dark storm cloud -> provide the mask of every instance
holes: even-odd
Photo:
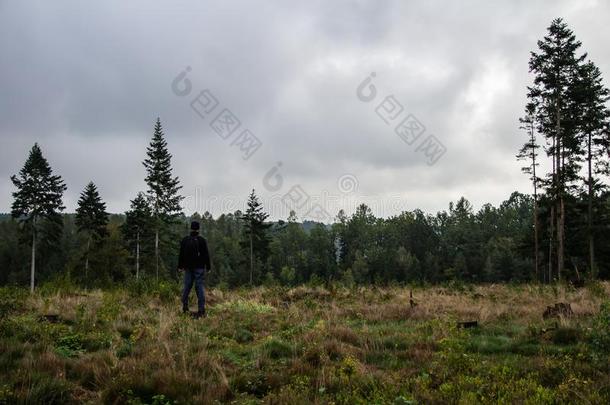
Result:
[[[563,16],[604,73],[610,73],[610,59],[604,51],[608,5],[600,1],[498,2],[319,1],[309,2],[117,2],[0,2],[0,137],[3,146],[0,158],[0,211],[9,211],[12,188],[8,177],[19,170],[31,145],[38,140],[54,169],[66,179],[69,189],[65,199],[69,210],[73,210],[80,191],[89,180],[96,181],[111,211],[123,211],[137,191],[144,188],[142,162],[156,116],[163,121],[175,168],[189,197],[187,210],[208,208],[218,215],[223,209],[213,201],[225,200],[229,209],[242,203],[251,188],[255,186],[268,201],[297,183],[313,197],[327,193],[343,198],[336,180],[346,173],[356,176],[359,188],[350,199],[388,201],[399,195],[404,204],[398,208],[378,205],[381,214],[390,215],[398,209],[419,207],[431,211],[445,208],[450,200],[465,195],[478,205],[488,201],[498,203],[516,189],[530,191],[514,155],[522,140],[516,122],[523,110],[525,90],[531,79],[526,71],[529,54],[553,18]],[[211,116],[202,121],[188,105],[196,93],[207,88],[218,98],[221,107],[230,109],[264,144],[251,159],[244,161],[238,151],[209,128]],[[376,104],[387,95],[392,95],[448,148],[435,166],[428,166],[423,155],[404,143],[375,113]],[[373,71],[379,95],[373,104],[362,103],[356,96],[356,87]],[[188,65],[194,93],[182,99],[172,93],[170,83]],[[284,188],[274,193],[263,189],[261,180],[278,161]],[[355,203],[351,200],[342,204],[350,212]]]

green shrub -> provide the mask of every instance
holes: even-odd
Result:
[[[265,354],[272,359],[276,359],[285,358],[291,357],[293,352],[293,347],[289,344],[281,340],[272,338],[268,340],[263,344],[262,349]]]
[[[174,302],[179,295],[179,289],[176,283],[167,282],[162,280],[157,286],[156,291],[156,295],[162,303],[170,303]]]
[[[82,343],[85,350],[91,352],[97,351],[110,348],[113,338],[111,334],[107,332],[101,331],[96,331],[86,335]]]
[[[310,278],[307,284],[308,286],[313,287],[321,287],[325,285],[325,282],[323,278],[316,274],[313,274]]]
[[[66,325],[56,325],[45,322],[40,322],[33,314],[10,317],[0,321],[0,337],[13,338],[21,342],[33,342],[40,341],[46,337],[56,333],[53,333]]]
[[[79,334],[70,334],[60,338],[55,347],[55,352],[59,355],[65,357],[76,357],[79,355],[84,353],[85,351],[83,344],[84,340],[83,336]]]
[[[594,320],[590,338],[593,347],[601,352],[610,350],[610,301],[606,301],[600,306],[600,311]]]
[[[596,280],[590,280],[586,285],[586,286],[588,290],[591,294],[592,296],[603,299],[607,297],[607,294],[604,287],[601,282],[600,282]]]
[[[58,294],[64,294],[73,293],[81,289],[73,281],[68,275],[69,274],[65,273],[55,277],[51,280],[47,281],[37,288],[37,292],[42,296],[46,297]]]
[[[553,332],[552,336],[552,340],[554,344],[561,345],[568,345],[577,343],[581,337],[581,332],[579,329],[570,327],[559,327]]]
[[[102,305],[99,309],[97,314],[100,321],[106,322],[110,322],[115,320],[121,312],[123,308],[120,302],[114,294],[110,293],[106,293],[103,297],[103,301]]]
[[[116,351],[116,356],[119,358],[123,358],[128,356],[132,354],[133,350],[133,344],[130,340],[126,340],[120,345]]]
[[[253,341],[254,338],[252,333],[248,330],[243,328],[238,328],[235,332],[233,336],[234,340],[238,342],[239,343],[245,343]]]
[[[347,288],[353,288],[355,285],[355,280],[351,269],[347,269],[346,271],[342,273],[341,278],[341,284]]]
[[[296,280],[296,272],[294,268],[289,266],[285,266],[281,268],[281,269],[279,277],[283,285],[286,285],[290,286],[294,285],[294,284]]]
[[[1,319],[7,316],[11,313],[19,309],[24,307],[28,294],[27,290],[22,288],[12,287],[0,287],[0,319]]]
[[[34,404],[64,404],[72,402],[70,396],[70,385],[64,380],[54,378],[45,374],[34,373],[32,376],[32,384],[29,392],[28,399],[26,402]]]
[[[6,384],[4,384],[0,386],[0,404],[10,404],[17,403],[18,401],[10,385]]]

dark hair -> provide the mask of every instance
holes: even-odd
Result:
[[[191,224],[190,229],[194,231],[199,231],[200,227],[200,225],[198,221],[192,221]]]

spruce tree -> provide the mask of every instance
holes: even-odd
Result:
[[[538,44],[539,51],[531,53],[529,67],[534,76],[534,83],[528,90],[529,101],[535,108],[536,129],[547,139],[546,153],[552,160],[552,172],[545,182],[547,193],[553,202],[551,222],[555,222],[552,232],[556,232],[557,279],[562,276],[565,259],[565,199],[577,180],[583,153],[578,137],[578,128],[579,106],[573,96],[572,89],[577,81],[579,67],[587,55],[576,55],[581,45],[567,25],[562,19],[554,19],[548,29],[548,33]]]
[[[537,176],[536,170],[539,165],[537,159],[539,146],[537,142],[536,136],[534,119],[535,107],[531,102],[526,107],[526,115],[520,119],[521,126],[520,128],[526,131],[528,138],[526,142],[520,150],[516,157],[520,160],[524,160],[528,163],[522,167],[522,171],[530,176],[530,180],[532,181],[534,201],[533,219],[534,227],[534,270],[537,281],[540,277],[539,270],[539,235],[538,212],[538,186],[539,180]]]
[[[263,263],[266,262],[269,251],[269,238],[267,234],[267,229],[273,224],[265,223],[265,221],[268,217],[268,214],[264,212],[261,204],[253,189],[248,199],[246,212],[241,218],[244,224],[244,238],[241,245],[249,250],[248,256],[250,260],[249,269],[249,281],[252,286],[254,275],[254,264],[256,259]]]
[[[183,198],[179,194],[180,187],[178,177],[173,177],[172,173],[171,160],[172,156],[168,151],[161,123],[159,118],[157,118],[152,139],[147,151],[147,157],[143,163],[147,173],[145,180],[148,186],[148,191],[147,193],[151,209],[155,234],[155,259],[156,277],[159,278],[160,242],[161,233],[168,230],[171,225],[175,223],[182,210],[180,204]]]
[[[107,228],[108,220],[108,215],[106,211],[106,205],[102,200],[96,187],[93,182],[89,182],[80,196],[76,213],[75,223],[79,232],[85,234],[87,239],[86,249],[85,270],[85,279],[87,279],[89,267],[89,258],[91,243],[97,242],[108,234]]]
[[[603,84],[600,70],[593,62],[589,61],[578,68],[578,81],[573,92],[580,108],[581,114],[579,118],[579,129],[581,133],[582,147],[586,152],[585,160],[587,165],[586,169],[587,173],[584,181],[587,197],[587,222],[588,256],[589,268],[592,276],[596,277],[596,269],[594,249],[593,206],[595,196],[602,188],[598,175],[603,174],[608,174],[607,158],[610,145],[608,129],[608,121],[610,117],[610,113],[606,105],[610,94],[609,90]]]
[[[140,269],[141,244],[146,230],[150,228],[152,221],[151,209],[143,192],[137,194],[135,199],[131,200],[131,205],[130,210],[125,213],[125,221],[122,227],[122,231],[125,238],[132,251],[135,251],[136,279],[139,279]]]
[[[34,292],[35,280],[36,248],[37,235],[39,227],[44,226],[46,222],[58,220],[59,213],[65,209],[61,200],[66,187],[60,176],[54,175],[48,162],[44,157],[40,148],[36,142],[32,148],[24,165],[19,174],[11,176],[11,181],[17,189],[13,194],[12,214],[13,218],[17,218],[32,230],[30,288]]]

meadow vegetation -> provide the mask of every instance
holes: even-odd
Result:
[[[177,283],[149,284],[142,282],[111,290],[81,290],[45,284],[34,295],[21,288],[0,288],[0,403],[117,403],[140,404],[211,403],[380,403],[401,404],[426,403],[608,403],[610,399],[610,283],[595,283],[580,289],[554,286],[512,285],[420,287],[345,287],[339,286],[261,287],[233,290],[213,289],[207,292],[209,317],[197,321],[181,314]],[[546,306],[558,302],[570,302],[574,316],[543,320],[542,314]],[[477,320],[480,326],[467,329],[459,328],[458,321]],[[414,305],[410,304],[412,290]]]

